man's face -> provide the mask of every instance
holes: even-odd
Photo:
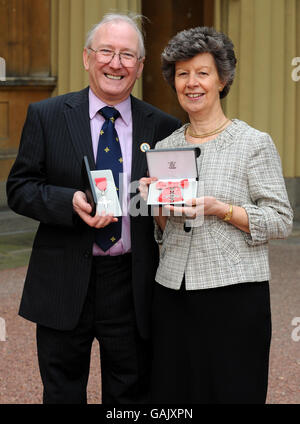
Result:
[[[136,81],[142,74],[144,59],[138,60],[134,67],[126,67],[121,62],[118,54],[116,54],[110,62],[106,64],[97,61],[95,52],[85,48],[83,53],[84,67],[89,74],[90,86],[94,93],[103,101],[109,105],[113,106],[125,100],[130,94]],[[140,54],[138,46],[138,37],[136,32],[132,26],[125,22],[110,22],[102,25],[96,33],[92,42],[91,48],[95,50],[104,49],[108,49],[118,53],[123,52],[133,52],[138,58]]]

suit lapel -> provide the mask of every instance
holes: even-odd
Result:
[[[91,169],[95,169],[95,162],[93,153],[89,114],[88,86],[87,88],[79,92],[74,96],[70,98],[66,101],[66,107],[64,112],[67,125],[76,154],[81,166],[83,156],[87,155]]]
[[[147,142],[152,149],[154,146],[154,141],[155,127],[152,112],[147,109],[142,102],[135,98],[131,96],[132,108],[133,134],[132,151],[132,160],[131,177],[131,181],[138,181],[141,177],[146,176],[147,169],[146,154],[141,149],[141,145]]]
[[[89,87],[77,93],[77,95],[70,98],[66,101],[65,110],[64,112],[67,125],[78,161],[81,165],[84,154],[88,157],[91,169],[95,169],[95,163],[93,151],[90,126],[88,93]],[[152,111],[147,108],[144,103],[131,96],[133,129],[132,155],[131,181],[138,181],[142,176],[146,176],[147,169],[146,154],[141,149],[142,143],[148,143],[152,149],[154,145],[155,126]]]

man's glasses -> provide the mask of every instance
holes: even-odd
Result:
[[[87,49],[90,50],[94,52],[96,57],[96,60],[100,63],[107,64],[111,62],[115,56],[116,55],[118,55],[121,64],[126,67],[134,67],[140,58],[137,58],[135,54],[126,51],[118,53],[112,50],[103,48],[98,50],[95,50],[91,48]]]

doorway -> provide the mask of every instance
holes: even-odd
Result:
[[[164,80],[162,76],[160,58],[162,52],[169,40],[179,31],[193,27],[206,25],[207,26],[213,26],[214,20],[214,1],[210,0],[142,0],[142,13],[147,19],[144,20],[146,59],[143,74],[143,100],[180,119],[183,123],[187,121],[187,115],[181,108],[178,103],[176,94],[168,84]]]

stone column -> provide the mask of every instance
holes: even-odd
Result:
[[[300,0],[215,0],[215,24],[216,28],[227,33],[234,43],[238,61],[236,78],[228,96],[223,102],[224,108],[228,116],[232,118],[236,117],[243,120],[260,130],[270,133],[277,147],[282,160],[283,170],[291,199],[299,220],[300,189],[300,66],[300,41]]]

